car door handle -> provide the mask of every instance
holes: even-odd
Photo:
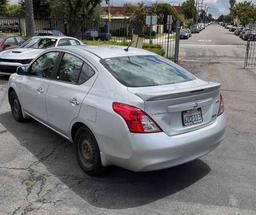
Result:
[[[39,94],[43,94],[44,93],[44,89],[41,87],[37,89],[37,91]]]
[[[73,105],[71,106],[76,106],[80,105],[80,102],[75,98],[70,99],[69,102]]]

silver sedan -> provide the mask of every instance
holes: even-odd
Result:
[[[224,138],[225,126],[225,119],[223,98],[220,93],[220,84],[201,80],[191,74],[181,67],[166,59],[150,52],[140,49],[109,46],[74,46],[47,50],[34,60],[26,67],[19,67],[16,74],[11,75],[9,83],[9,101],[14,118],[18,121],[23,121],[30,116],[74,143],[77,159],[82,169],[89,175],[99,175],[106,166],[114,165],[134,171],[152,171],[171,167],[191,161],[205,155],[215,149]]]

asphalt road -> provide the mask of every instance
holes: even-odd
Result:
[[[242,40],[231,32],[224,28],[220,26],[216,25],[209,25],[207,29],[203,31],[199,34],[193,34],[193,36],[187,40],[181,40],[180,51],[180,60],[202,60],[209,62],[223,62],[238,61],[243,62],[245,55],[245,48],[246,42]]]
[[[215,151],[200,159],[181,166],[161,171],[146,173],[135,173],[117,168],[111,168],[105,177],[95,179],[87,176],[79,169],[75,159],[72,146],[64,139],[38,123],[32,121],[24,124],[20,124],[14,121],[11,115],[6,101],[2,104],[0,114],[0,214],[112,214],[157,214],[161,215],[180,214],[217,214],[256,214],[256,122],[255,118],[256,90],[256,72],[243,69],[243,59],[244,43],[219,26],[209,26],[206,30],[186,41],[182,41],[181,48],[181,64],[201,78],[222,83],[222,91],[225,101],[228,122],[225,141]],[[0,88],[4,88],[5,82],[1,79]],[[216,56],[216,48],[223,51]],[[209,38],[206,42],[205,38]]]

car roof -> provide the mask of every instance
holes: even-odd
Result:
[[[57,39],[74,39],[79,40],[77,38],[65,36],[34,36],[31,38],[42,38]]]
[[[124,50],[128,47],[124,46],[120,46],[102,45],[98,46],[86,45],[82,45],[80,46],[64,46],[60,48],[56,48],[59,49],[61,49],[68,52],[69,51],[73,52],[76,54],[83,56],[85,54],[83,53],[88,53],[92,54],[98,58],[103,59],[109,58],[122,57],[140,55],[157,55],[153,53],[142,49],[134,48],[130,47],[128,51],[126,51]]]

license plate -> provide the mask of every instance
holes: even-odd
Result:
[[[200,107],[199,109],[195,110],[186,111],[182,112],[183,127],[184,126],[191,126],[202,123],[203,122],[202,111]]]

